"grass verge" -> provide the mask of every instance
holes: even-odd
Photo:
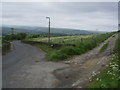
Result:
[[[115,52],[112,57],[112,61],[111,62],[105,70],[101,72],[99,76],[97,76],[99,77],[95,79],[97,80],[93,80],[88,87],[89,88],[118,88],[118,86],[120,83],[119,84],[120,77],[119,66],[120,60],[119,56],[120,58],[120,36],[117,41],[116,39],[116,45]]]

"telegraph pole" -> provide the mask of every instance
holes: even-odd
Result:
[[[49,28],[48,33],[48,42],[50,47],[50,17],[47,17],[45,18],[49,20],[48,30]]]

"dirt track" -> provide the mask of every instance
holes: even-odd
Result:
[[[111,60],[111,55],[113,52],[115,45],[115,43],[117,36],[114,35],[100,45],[87,53],[79,56],[73,57],[75,58],[70,59],[70,61],[65,62],[71,65],[70,66],[66,68],[63,68],[56,70],[53,72],[55,76],[59,79],[59,81],[56,86],[57,87],[67,88],[70,87],[82,88],[86,87],[91,80],[95,75],[99,74],[102,69],[104,69]],[[102,46],[106,43],[109,42],[109,46],[108,47],[105,51],[101,53],[99,52]]]
[[[96,72],[98,73],[106,64],[110,62],[111,58],[111,54],[113,50],[115,45],[115,41],[117,37],[118,36],[113,37],[113,36],[107,40],[97,47],[85,54],[71,58],[70,61],[58,62],[59,63],[52,62],[45,60],[44,56],[45,56],[44,52],[43,52],[37,48],[27,44],[24,44],[19,41],[17,41],[13,42],[14,48],[14,50],[3,57],[3,88],[51,88],[58,87],[62,88],[71,87],[84,87],[88,84],[90,79]],[[102,53],[99,53],[99,49],[107,42],[109,42],[109,45],[106,51]]]

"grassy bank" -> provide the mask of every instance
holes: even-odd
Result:
[[[117,88],[120,83],[119,84],[120,76],[119,68],[120,58],[120,36],[116,42],[116,45],[115,52],[112,57],[112,61],[111,62],[105,70],[101,72],[97,79],[92,81],[92,82],[89,86],[89,88]]]
[[[49,46],[44,45],[40,45],[36,44],[35,46],[39,47],[40,48],[44,51],[45,51],[47,55],[46,55],[49,60],[58,61],[64,60],[73,56],[82,54],[94,48],[109,37],[115,33],[107,33],[105,34],[97,34],[82,36],[71,36],[57,37],[53,37],[52,39],[52,43],[65,44],[75,44],[76,46],[77,47],[69,46],[64,46],[58,49],[59,48],[55,49],[54,49]],[[47,42],[48,39],[46,38],[34,38],[29,40],[38,41],[42,41]]]

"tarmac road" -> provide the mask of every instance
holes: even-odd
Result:
[[[2,83],[3,83],[2,87],[5,88],[41,88],[54,87],[56,81],[57,81],[55,77],[52,75],[52,71],[58,68],[60,68],[68,65],[64,64],[65,63],[58,63],[50,62],[46,60],[45,59],[45,53],[39,49],[30,45],[22,43],[20,42],[22,41],[14,41],[13,43],[12,41],[13,49],[13,50],[5,55],[3,56],[2,65],[3,65],[2,70],[3,70],[2,73]]]

